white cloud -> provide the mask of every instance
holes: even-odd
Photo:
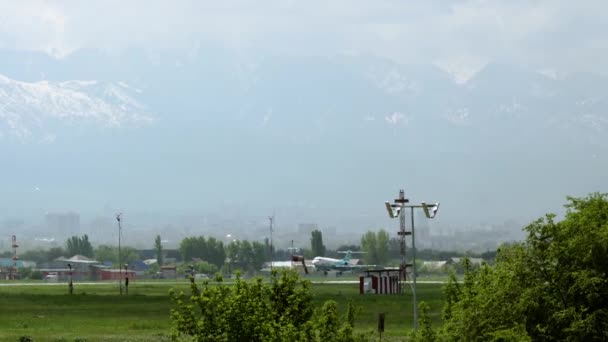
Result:
[[[489,61],[512,61],[538,69],[564,71],[595,71],[608,74],[608,63],[604,58],[608,53],[608,24],[603,15],[608,9],[608,2],[597,0],[581,2],[563,0],[529,1],[510,0],[498,1],[471,0],[467,1],[424,1],[416,2],[339,0],[333,1],[222,1],[125,1],[108,0],[79,2],[47,1],[13,1],[0,3],[0,46],[7,48],[36,49],[55,55],[62,55],[79,48],[90,47],[114,50],[135,46],[151,49],[181,49],[186,53],[192,53],[200,43],[208,41],[226,46],[242,53],[275,54],[280,53],[331,55],[348,51],[374,54],[404,63],[431,62],[443,66],[461,80]]]

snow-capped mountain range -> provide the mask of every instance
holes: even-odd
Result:
[[[11,180],[12,196],[45,209],[51,203],[62,208],[98,208],[119,198],[122,208],[136,207],[148,210],[199,210],[203,208],[247,207],[254,212],[277,204],[302,209],[302,221],[342,219],[356,211],[360,216],[349,221],[354,225],[369,225],[377,207],[401,186],[420,198],[442,200],[442,217],[532,218],[560,206],[565,196],[603,190],[608,167],[608,78],[583,74],[557,79],[520,67],[490,64],[465,83],[456,83],[450,75],[433,65],[404,66],[370,56],[309,57],[243,61],[219,51],[206,51],[197,57],[160,56],[150,59],[136,50],[114,58],[95,51],[81,51],[60,60],[38,55],[2,55],[5,67],[0,72],[0,110],[0,151],[11,166],[4,177]],[[44,189],[46,184],[61,189],[36,202],[19,191],[35,186]],[[44,175],[29,175],[22,170],[45,169]],[[12,208],[13,202],[0,200],[0,208]],[[72,165],[75,169],[64,170],[59,165]]]
[[[153,119],[146,111],[144,106],[133,98],[131,94],[141,92],[121,82],[115,83],[105,83],[94,81],[81,81],[73,80],[61,82],[50,82],[45,80],[36,82],[25,82],[12,79],[0,74],[0,136],[36,139],[36,135],[43,135],[47,139],[53,139],[55,133],[51,132],[47,129],[53,122],[61,122],[69,125],[82,123],[98,125],[104,127],[119,127],[126,124],[141,123],[148,123]]]

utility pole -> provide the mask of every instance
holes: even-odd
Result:
[[[274,215],[269,217],[269,221],[270,225],[269,224],[270,236],[270,265],[271,273],[272,275],[273,267],[273,229]]]
[[[119,290],[121,296],[123,294],[122,283],[122,269],[121,248],[121,232],[122,228],[121,227],[122,213],[117,213],[116,218],[118,225],[118,255],[119,275]]]
[[[17,264],[18,258],[19,260],[17,253],[17,249],[19,246],[17,243],[16,235],[12,235],[12,244],[13,254],[12,258],[13,262],[13,265],[11,269],[9,278],[12,280],[16,280],[18,271]]]

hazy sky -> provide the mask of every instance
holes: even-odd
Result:
[[[406,182],[408,194],[444,202],[440,221],[453,222],[456,217],[484,220],[536,217],[550,210],[559,210],[565,196],[597,191],[608,164],[601,158],[606,146],[605,92],[607,80],[586,75],[563,82],[539,82],[528,68],[558,77],[573,72],[589,72],[608,76],[608,1],[541,1],[378,1],[285,1],[119,1],[0,1],[0,53],[7,57],[2,65],[7,99],[16,101],[0,123],[15,133],[13,118],[21,119],[19,128],[40,132],[42,144],[5,144],[0,150],[13,158],[12,194],[0,202],[0,215],[18,206],[93,212],[108,203],[126,212],[170,210],[227,212],[223,208],[244,204],[233,194],[248,191],[243,197],[252,212],[268,212],[294,191],[299,197],[288,207],[300,209],[303,222],[316,220],[308,214],[314,211],[348,225],[353,205],[361,216],[386,220],[383,204]],[[120,90],[138,99],[157,121],[141,130],[94,130],[84,124],[74,131],[64,113],[78,117],[89,102],[72,101],[67,85],[41,82],[37,77],[58,80],[124,81],[145,91]],[[449,71],[456,80],[465,81],[489,62],[503,64],[480,80],[478,89],[454,86],[442,73],[440,77],[419,64],[431,63]],[[430,152],[414,148],[405,153],[377,153],[392,132],[413,144],[433,138],[437,141]],[[6,54],[6,50],[42,51],[60,59],[79,49],[100,49],[113,55],[83,54],[63,63],[46,63],[26,54]],[[83,98],[105,96],[110,85],[99,83],[97,87],[81,87]],[[396,162],[404,169],[396,178],[386,178],[386,167]],[[108,63],[108,75],[93,72],[100,63]],[[143,57],[158,57],[164,67],[157,70],[152,58],[139,64]],[[259,62],[261,73],[240,70]],[[121,105],[125,98],[120,91],[110,104]],[[412,66],[397,68],[385,59]],[[248,165],[247,177],[242,177],[241,165]],[[343,201],[343,196],[361,199],[352,203]],[[88,163],[73,156],[93,156]],[[340,70],[333,61],[346,64],[354,63]],[[88,120],[103,112],[91,111]],[[405,169],[414,161],[417,170]],[[339,58],[359,54],[363,58]]]
[[[56,56],[61,56],[80,48],[99,48],[114,51],[130,47],[141,47],[151,50],[170,50],[194,54],[201,43],[213,43],[228,47],[244,56],[273,54],[324,55],[369,53],[404,63],[432,62],[452,71],[457,78],[465,78],[488,62],[513,62],[539,70],[555,73],[586,71],[608,74],[608,40],[606,36],[608,25],[605,14],[608,10],[608,1],[577,1],[560,0],[542,1],[352,1],[123,1],[5,1],[0,4],[0,48],[42,50]]]

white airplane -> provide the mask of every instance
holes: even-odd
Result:
[[[316,270],[326,272],[331,270],[342,271],[348,271],[358,269],[365,269],[373,267],[376,267],[376,265],[356,265],[352,264],[350,260],[353,253],[364,253],[362,252],[354,252],[350,251],[338,252],[345,254],[344,259],[338,259],[323,257],[318,256],[313,259],[312,263]]]

